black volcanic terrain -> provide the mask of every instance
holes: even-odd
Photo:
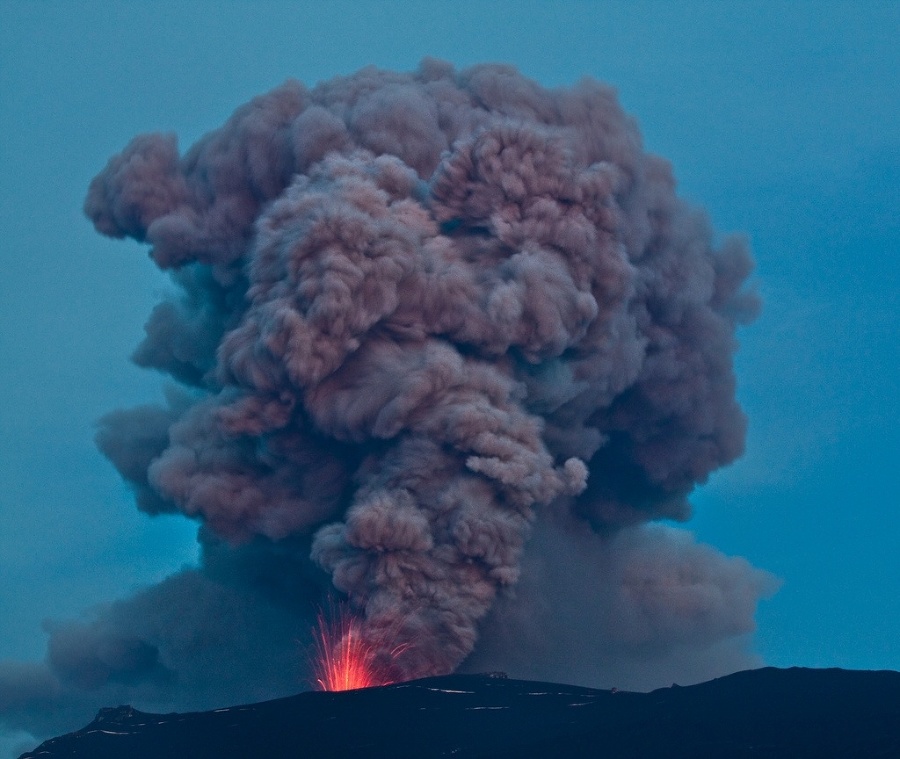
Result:
[[[95,720],[82,730],[47,741],[20,759],[161,759],[171,757],[195,759],[362,757],[553,757],[557,759],[572,757],[791,757],[900,757],[900,673],[767,668],[743,672],[694,686],[665,688],[649,693],[613,692],[562,685],[503,679],[482,675],[454,675],[341,693],[310,692],[262,703],[199,713],[148,714],[128,707],[101,710]]]

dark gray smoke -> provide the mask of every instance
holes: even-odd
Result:
[[[281,638],[307,635],[311,610],[333,588],[351,599],[373,641],[390,636],[415,643],[395,664],[404,678],[452,671],[470,654],[482,665],[541,655],[532,644],[511,655],[515,625],[554,645],[554,599],[575,615],[562,638],[594,628],[596,657],[587,638],[570,650],[590,659],[565,666],[599,672],[611,656],[626,681],[629,661],[686,650],[685,661],[743,662],[755,607],[768,582],[763,574],[667,530],[642,531],[641,522],[688,518],[690,490],[742,452],[746,422],[734,398],[734,329],[757,312],[756,296],[741,289],[752,265],[743,241],[731,238],[717,245],[705,216],[679,199],[668,162],[644,152],[636,123],[622,111],[611,88],[587,79],[571,89],[545,89],[506,66],[478,66],[461,72],[429,59],[412,75],[370,69],[308,89],[293,80],[252,101],[182,155],[173,135],[138,136],[92,181],[84,209],[100,233],[149,243],[152,260],[171,273],[182,294],[155,307],[134,359],[178,381],[165,406],[113,412],[100,423],[98,445],[133,487],[140,508],[152,514],[178,511],[203,523],[205,563],[83,622],[52,630],[49,658],[54,686],[70,694],[93,688],[221,694],[267,682],[291,648]],[[255,673],[223,686],[221,661],[244,652],[241,635],[257,636]],[[479,627],[501,595],[478,649]],[[562,679],[577,679],[567,670],[535,666]],[[526,551],[526,582],[516,590]]]
[[[769,575],[754,569],[742,558],[727,558],[711,547],[697,544],[689,533],[657,525],[637,529],[629,528],[601,537],[590,534],[570,518],[539,520],[527,547],[520,583],[504,592],[481,627],[481,641],[464,666],[467,671],[503,669],[525,679],[646,690],[676,682],[687,684],[763,664],[751,651],[754,612],[760,597],[771,593],[777,585]]]

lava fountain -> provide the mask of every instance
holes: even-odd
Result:
[[[384,646],[386,640],[370,641],[363,635],[361,621],[342,605],[328,613],[319,612],[317,627],[313,630],[314,646],[314,685],[322,691],[343,691],[390,684],[395,681],[391,663],[411,646],[402,643],[393,647]],[[389,650],[389,655],[385,661],[383,652]]]

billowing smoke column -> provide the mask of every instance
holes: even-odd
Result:
[[[138,136],[92,183],[84,209],[101,233],[149,242],[155,263],[174,272],[185,298],[156,308],[135,359],[196,389],[167,410],[119,412],[104,420],[100,446],[137,490],[140,506],[151,512],[182,511],[231,543],[312,534],[311,556],[362,611],[368,631],[388,628],[416,644],[402,662],[404,677],[449,672],[473,649],[478,627],[501,588],[517,582],[521,553],[536,514],[558,499],[600,531],[659,517],[685,518],[690,488],[742,452],[744,419],[735,402],[731,358],[735,323],[753,314],[756,301],[739,289],[751,266],[745,247],[733,240],[716,250],[704,218],[677,199],[668,163],[642,152],[639,134],[608,88],[587,80],[571,90],[545,90],[507,67],[483,66],[459,73],[429,60],[412,76],[370,70],[308,90],[292,81],[242,107],[226,125],[180,156],[173,136]]]
[[[637,529],[648,520],[688,518],[691,488],[741,453],[746,422],[734,399],[734,327],[755,315],[756,297],[741,289],[752,265],[742,241],[715,244],[705,216],[678,199],[668,163],[643,151],[637,126],[620,108],[612,90],[589,79],[570,89],[544,89],[505,66],[478,66],[462,72],[428,59],[414,75],[369,69],[307,89],[293,80],[240,108],[228,122],[181,156],[172,135],[138,136],[92,181],[84,209],[100,233],[150,243],[152,260],[171,273],[182,294],[154,309],[134,359],[177,380],[167,406],[113,412],[100,423],[99,446],[134,488],[139,507],[149,513],[179,512],[203,522],[204,563],[84,623],[69,623],[54,630],[48,662],[63,691],[91,683],[98,687],[201,682],[196,652],[221,640],[216,634],[176,631],[216,625],[216,614],[231,608],[230,628],[265,638],[294,607],[300,619],[335,587],[356,607],[369,638],[412,643],[396,664],[400,678],[450,672],[473,652],[481,625],[487,635],[471,661],[502,664],[507,639],[532,652],[523,618],[551,633],[555,604],[603,618],[599,624],[575,613],[563,636],[589,628],[609,666],[628,675],[622,660],[699,641],[693,655],[750,633],[756,602],[769,586],[766,575],[664,528]],[[749,661],[743,654],[720,657],[720,668]],[[253,593],[276,604],[259,613]]]

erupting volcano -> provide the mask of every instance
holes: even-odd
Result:
[[[290,694],[307,681],[326,689],[354,688],[454,672],[503,670],[515,677],[637,688],[711,677],[758,663],[747,650],[757,601],[773,587],[768,575],[655,521],[688,519],[692,488],[742,453],[746,420],[735,399],[735,331],[757,313],[757,297],[745,285],[753,264],[743,239],[715,235],[704,213],[679,198],[669,162],[644,150],[638,129],[609,86],[587,79],[570,88],[547,89],[505,65],[480,65],[462,71],[430,58],[411,74],[368,69],[308,87],[292,79],[238,109],[225,124],[182,153],[174,135],[153,133],[134,138],[91,183],[84,208],[99,233],[149,244],[151,260],[172,276],[173,290],[153,309],[133,360],[168,376],[164,403],[111,412],[99,422],[98,445],[132,487],[139,508],[150,514],[178,513],[199,522],[200,562],[131,597],[51,630],[46,678],[62,699],[140,703],[194,709]],[[316,612],[332,595],[345,600],[358,616],[320,623],[316,672],[303,671],[295,642],[315,627]]]

